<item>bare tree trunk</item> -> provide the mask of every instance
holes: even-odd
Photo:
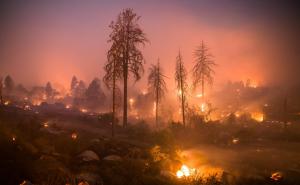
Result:
[[[203,98],[205,98],[204,93],[204,77],[202,75],[202,94],[203,104],[205,99]]]
[[[112,123],[112,137],[114,137],[115,133],[115,93],[116,87],[115,89],[116,84],[116,80],[115,69],[115,61],[114,63],[114,67],[113,71],[114,69],[113,80],[113,105],[112,109],[113,108]]]
[[[186,127],[185,118],[185,107],[184,102],[185,104],[184,93],[183,86],[182,71],[182,65],[180,62],[180,84],[181,88],[180,86],[181,90],[181,102],[182,106],[181,104],[182,112],[182,119],[184,127],[184,128]]]
[[[158,129],[158,110],[159,96],[159,89],[160,88],[156,87],[156,126]],[[158,70],[156,76],[157,80],[156,78],[157,81],[157,84],[155,85],[160,85],[158,84],[159,82],[158,81],[160,73],[159,62],[158,62],[157,66],[158,64]]]
[[[128,70],[127,65],[124,70],[124,90],[123,88],[124,92],[123,91],[124,95],[123,108],[123,127],[126,128],[127,126],[127,85],[128,77],[127,73],[128,75]]]
[[[158,122],[158,106],[159,100],[158,93],[158,89],[157,87],[156,94],[156,105],[155,109],[156,113],[155,112],[156,116],[156,127],[158,130],[158,125],[159,127]]]

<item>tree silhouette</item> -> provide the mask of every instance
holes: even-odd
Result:
[[[163,98],[166,91],[167,90],[165,81],[164,80],[165,76],[162,73],[162,71],[159,64],[159,60],[158,59],[157,65],[153,65],[151,66],[149,71],[150,71],[148,78],[148,85],[149,91],[155,98],[155,111],[156,123],[156,127],[158,127],[158,108],[162,98]]]
[[[192,71],[193,73],[193,85],[194,89],[197,88],[198,85],[201,84],[202,90],[202,97],[204,101],[205,89],[205,83],[212,85],[213,81],[213,77],[214,73],[213,67],[216,66],[215,62],[213,61],[212,56],[209,52],[209,50],[202,40],[202,42],[201,45],[194,51],[195,63],[195,64]]]
[[[52,86],[50,82],[47,82],[45,89],[45,91],[47,99],[52,98],[52,97],[54,93],[54,88],[53,90]]]
[[[105,95],[101,87],[101,81],[97,78],[95,78],[89,85],[86,91],[86,95],[88,106],[93,109],[98,107],[104,105],[105,99]]]
[[[176,62],[175,77],[175,81],[178,93],[177,93],[179,100],[181,103],[182,121],[185,128],[186,125],[185,115],[187,104],[187,92],[188,88],[187,81],[187,72],[185,68],[183,63],[182,58],[180,51],[179,51],[178,55],[176,58]]]
[[[14,89],[15,85],[13,80],[9,75],[7,76],[6,77],[4,81],[5,88],[7,92],[8,93],[12,93],[12,92]]]
[[[74,92],[77,87],[78,87],[79,83],[76,76],[73,76],[71,81],[70,90],[71,93],[73,97],[75,93],[76,92]]]
[[[85,83],[81,80],[80,80],[77,87],[74,90],[74,98],[73,102],[74,106],[79,106],[84,104],[85,97],[86,93],[86,87]]]
[[[117,66],[122,66],[123,90],[124,101],[123,106],[123,126],[126,127],[127,125],[127,92],[128,78],[130,73],[132,74],[135,81],[139,80],[144,71],[143,66],[144,62],[144,58],[142,53],[138,46],[143,45],[148,42],[143,31],[140,27],[138,23],[140,17],[135,14],[132,9],[124,9],[118,16],[116,22],[112,22],[109,27],[113,30],[109,36],[111,38],[107,41],[112,43],[112,45],[109,52],[117,56],[118,60],[115,60]]]
[[[107,62],[105,66],[104,65],[104,70],[106,73],[104,77],[103,76],[103,81],[107,88],[111,90],[112,90],[112,136],[113,138],[115,134],[116,114],[116,109],[118,105],[118,104],[121,100],[121,92],[117,85],[117,80],[123,79],[122,78],[123,74],[121,65],[116,65],[123,59],[121,58],[120,58],[117,51],[112,47],[116,46],[113,44],[110,50],[108,51],[107,56]]]

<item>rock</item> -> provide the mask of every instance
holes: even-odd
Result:
[[[99,157],[98,156],[95,152],[90,150],[87,150],[83,152],[79,155],[79,159],[80,158],[84,161],[86,162],[91,161],[99,161]]]
[[[110,161],[121,161],[122,159],[120,156],[116,155],[111,155],[104,157],[103,160]]]

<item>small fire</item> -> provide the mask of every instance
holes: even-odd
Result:
[[[206,111],[206,107],[205,103],[201,103],[200,108],[201,112],[205,112]]]
[[[259,122],[263,122],[265,118],[264,119],[264,114],[259,112],[255,112],[257,113],[252,113],[251,116],[251,118]]]
[[[71,107],[71,105],[66,105],[65,107],[66,109],[70,109]]]
[[[238,144],[239,140],[238,138],[234,138],[232,141],[233,144]]]
[[[88,112],[87,109],[82,108],[82,109],[79,110],[83,113],[87,113]]]
[[[24,108],[24,110],[31,110],[31,107],[29,105],[25,105]]]
[[[14,142],[16,141],[16,137],[14,135],[12,138],[13,143]]]
[[[74,140],[76,140],[78,136],[77,133],[76,134],[75,132],[71,134],[71,138]]]
[[[202,93],[200,93],[196,95],[197,98],[201,98],[203,96]]]
[[[133,106],[134,100],[133,98],[130,98],[129,101],[130,106]]]
[[[48,122],[46,122],[42,125],[46,128],[50,127],[49,126]]]
[[[179,169],[176,173],[177,178],[182,178],[184,175],[184,173],[180,170]]]
[[[270,178],[274,180],[274,181],[278,181],[282,179],[283,178],[283,174],[280,172],[274,172],[276,173],[272,173]]]
[[[42,102],[38,100],[35,100],[31,103],[35,106],[40,106]]]
[[[180,171],[179,169],[176,173],[177,178],[188,177],[191,175],[191,171],[186,165],[182,165]]]
[[[11,103],[9,101],[5,101],[4,104],[5,105],[9,105]]]
[[[144,95],[148,94],[147,93],[147,90],[143,90],[142,93]]]
[[[154,102],[153,105],[153,114],[155,117],[157,107],[156,104],[156,102]]]
[[[254,81],[252,81],[249,86],[249,87],[253,88],[257,88],[258,87],[258,83]]]

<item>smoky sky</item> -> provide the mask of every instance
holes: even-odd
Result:
[[[207,0],[203,1],[193,0],[181,1],[177,0],[131,1],[62,0],[46,0],[42,1],[32,0],[22,1],[1,1],[0,16],[1,25],[0,36],[0,76],[9,74],[18,82],[23,83],[27,86],[44,84],[48,81],[52,81],[55,85],[67,87],[73,75],[88,82],[95,77],[101,78],[103,74],[103,65],[106,60],[106,53],[109,48],[108,38],[110,30],[108,26],[117,16],[120,11],[125,8],[133,8],[136,13],[141,16],[140,24],[151,42],[142,48],[146,61],[144,78],[136,85],[143,88],[146,84],[147,68],[159,58],[166,75],[170,82],[170,86],[174,84],[173,80],[176,56],[179,50],[182,52],[184,62],[190,71],[193,64],[193,51],[203,40],[208,46],[218,66],[216,68],[215,85],[225,84],[229,80],[245,80],[249,78],[262,84],[287,85],[300,84],[298,72],[300,68],[300,44],[299,35],[300,31],[299,10],[299,4],[293,1],[265,0],[239,1],[215,1]]]

